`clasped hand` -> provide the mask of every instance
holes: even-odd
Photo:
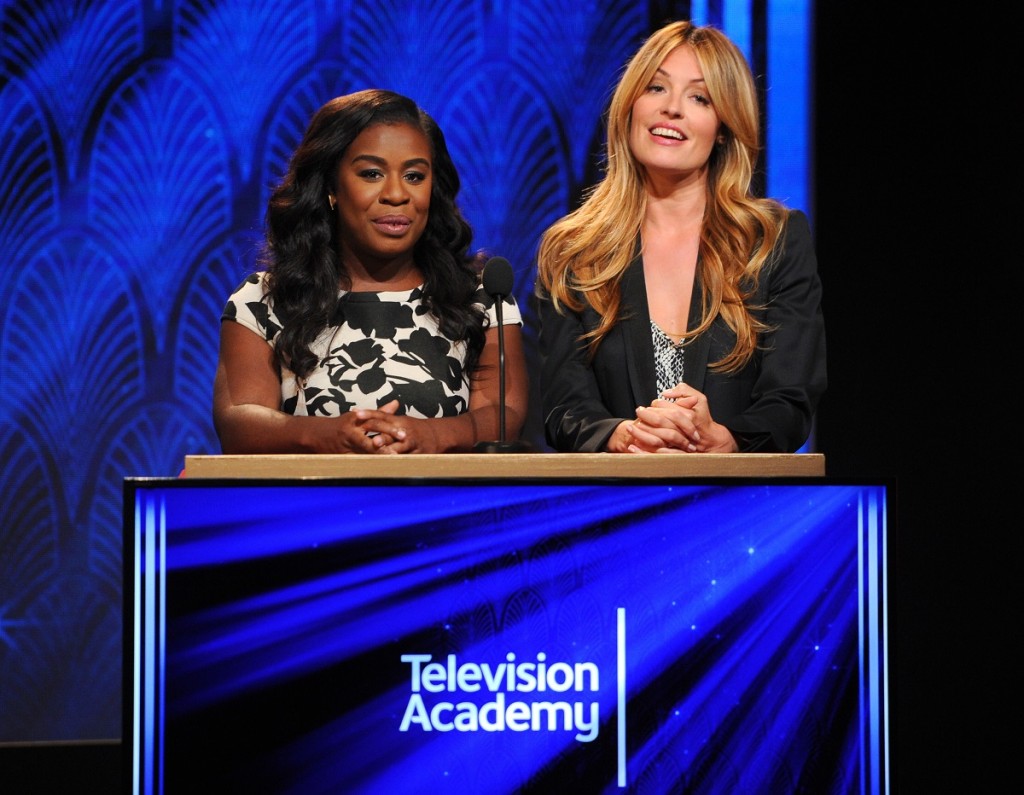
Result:
[[[625,451],[631,453],[728,453],[738,451],[737,443],[729,430],[713,420],[706,396],[683,382],[664,392],[648,406],[641,406],[636,409],[636,419],[623,425],[628,435]]]
[[[436,452],[436,441],[428,421],[396,414],[400,404],[397,398],[375,410],[367,409],[356,409],[343,416],[349,423],[348,434],[350,447],[357,452],[383,454],[428,453]]]

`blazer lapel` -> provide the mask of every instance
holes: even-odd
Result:
[[[683,380],[688,385],[701,392],[706,391],[704,386],[712,334],[710,330],[700,336],[685,348]],[[700,267],[698,266],[695,276],[688,321],[689,328],[693,328],[699,325],[701,319],[702,287],[700,275]]]
[[[656,375],[654,361],[654,353],[642,260],[638,241],[633,260],[623,275],[621,285],[622,303],[621,322],[627,356],[627,365],[630,387],[639,405],[648,405],[656,396]]]

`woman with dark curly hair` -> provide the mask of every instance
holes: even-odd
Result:
[[[493,300],[481,286],[479,259],[468,254],[473,232],[455,202],[461,184],[440,128],[414,101],[390,91],[367,90],[332,99],[315,113],[282,181],[270,197],[261,270],[248,277],[230,297],[222,316],[219,360],[214,389],[214,422],[224,453],[433,453],[471,450],[478,441],[497,438],[500,422],[497,314]],[[514,297],[505,297],[502,315],[506,348],[506,420],[510,437],[518,436],[526,416],[527,378],[520,330],[522,318]]]

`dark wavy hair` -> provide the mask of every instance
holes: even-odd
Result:
[[[284,327],[278,337],[274,355],[279,366],[290,368],[299,378],[308,374],[318,363],[309,346],[330,323],[338,308],[340,280],[346,267],[340,258],[335,214],[328,205],[328,192],[333,193],[339,164],[351,142],[369,126],[404,124],[422,131],[430,142],[433,178],[428,220],[412,254],[424,277],[424,301],[448,339],[466,342],[465,374],[475,371],[484,342],[485,313],[473,302],[479,283],[479,259],[467,255],[473,232],[455,202],[461,183],[439,125],[411,99],[391,91],[371,89],[333,98],[315,112],[297,149],[292,154],[286,175],[271,194],[265,217],[266,235],[259,264],[268,272],[268,295]]]

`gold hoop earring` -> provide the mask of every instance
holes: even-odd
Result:
[[[328,194],[329,203],[332,211],[336,209],[336,200],[334,196],[330,194]]]

